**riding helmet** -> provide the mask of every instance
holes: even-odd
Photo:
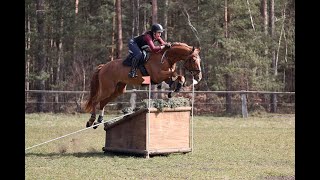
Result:
[[[163,32],[164,30],[162,26],[163,25],[157,24],[153,24],[151,30],[153,32]]]

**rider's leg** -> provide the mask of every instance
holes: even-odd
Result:
[[[136,71],[137,69],[137,67],[139,60],[135,58],[137,57],[133,57],[132,60],[131,70],[130,70],[129,74],[128,74],[130,78],[138,77],[137,76]]]
[[[132,53],[133,57],[132,58],[132,62],[131,69],[128,75],[132,78],[137,77],[136,70],[139,62],[143,55],[140,49],[136,43],[132,40],[130,40],[128,45],[129,49]]]

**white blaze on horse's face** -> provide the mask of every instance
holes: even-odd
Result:
[[[199,70],[199,72],[196,76],[197,79],[195,80],[200,81],[202,79],[202,75],[200,63],[201,61],[201,59],[198,53],[196,56],[196,60],[195,60]]]

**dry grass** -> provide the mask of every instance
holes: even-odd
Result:
[[[64,179],[145,179],[268,179],[295,179],[295,119],[294,115],[266,114],[260,117],[251,117],[247,119],[235,118],[194,116],[194,148],[192,153],[184,154],[171,154],[167,156],[157,156],[147,159],[138,156],[119,154],[104,154],[101,148],[104,146],[105,132],[102,126],[95,130],[91,129],[27,150],[25,157],[25,179]],[[85,128],[85,124],[89,117],[88,114],[65,115],[61,114],[26,114],[25,118],[26,130],[26,148],[76,131]],[[116,116],[105,116],[106,120]]]

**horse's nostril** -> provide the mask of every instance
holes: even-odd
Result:
[[[201,71],[196,78],[196,80],[199,82],[202,78],[202,76]]]

